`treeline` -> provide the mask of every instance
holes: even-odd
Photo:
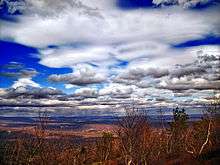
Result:
[[[19,136],[12,140],[5,139],[0,141],[0,164],[13,165],[24,165],[28,164],[45,165],[108,165],[152,165],[162,165],[167,164],[171,165],[178,164],[192,164],[196,165],[207,164],[218,164],[220,161],[220,127],[219,106],[219,101],[210,107],[206,111],[200,121],[189,122],[189,118],[184,109],[177,108],[173,110],[173,121],[164,126],[166,121],[163,120],[163,112],[160,116],[160,127],[158,128],[152,127],[147,115],[137,109],[133,106],[126,110],[126,115],[118,121],[118,127],[112,132],[103,132],[103,136],[92,141],[76,142],[74,138],[62,136],[54,140],[48,139],[47,126],[47,118],[43,116],[39,117],[40,123],[35,129],[34,136]]]

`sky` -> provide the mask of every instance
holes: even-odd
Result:
[[[150,108],[197,107],[210,103],[214,97],[220,97],[220,16],[220,2],[216,0],[0,0],[0,115],[9,114],[18,115],[31,114],[36,111],[35,107],[57,107],[50,112],[57,112],[59,107],[65,107],[64,114],[70,114],[72,109],[88,114],[96,113],[95,109],[100,110],[99,114],[112,113],[125,105],[133,104]]]

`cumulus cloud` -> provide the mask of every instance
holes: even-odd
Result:
[[[29,86],[32,87],[40,87],[40,84],[37,83],[32,80],[30,79],[32,78],[21,78],[17,80],[17,82],[16,80],[12,86],[12,88],[25,87]]]
[[[215,47],[218,49],[211,49],[208,51],[197,51],[197,55],[198,55],[197,59],[196,59],[190,63],[183,64],[179,65],[177,65],[169,70],[169,74],[167,77],[160,80],[159,87],[162,88],[173,90],[186,90],[190,89],[203,90],[211,89],[215,90],[219,90],[220,86],[219,77],[219,54],[218,47]]]
[[[48,98],[52,96],[63,95],[62,91],[56,89],[48,88],[42,88],[30,86],[19,86],[17,87],[6,89],[3,91],[6,93],[2,94],[3,99],[4,98],[10,99],[14,98],[31,99]]]
[[[108,96],[114,98],[129,98],[130,96],[133,92],[135,88],[134,86],[128,86],[115,83],[115,84],[113,83],[109,85],[110,86],[105,87],[100,90],[99,91],[99,95],[102,96]]]
[[[16,82],[15,80],[11,87],[13,88],[24,87],[33,87],[37,88],[41,87],[40,84],[36,83],[31,79],[39,73],[34,69],[32,68],[26,68],[24,64],[17,62],[8,62],[10,63],[1,66],[0,69],[0,76],[12,78],[16,78]]]
[[[189,77],[183,76],[185,77],[177,78],[173,78],[167,81],[163,80],[160,82],[158,87],[163,89],[176,90],[186,90],[190,89],[203,90],[211,89],[218,90],[220,89],[220,81],[210,81],[212,82],[205,80],[207,79],[199,78],[195,78]]]
[[[188,66],[190,67],[182,67],[182,68],[180,67],[175,69],[170,73],[171,77],[178,77],[178,78],[190,75],[196,75],[194,74],[200,75],[206,73],[206,70],[203,68],[196,66],[197,67],[193,66]]]
[[[180,5],[184,7],[185,8],[191,8],[196,6],[200,4],[200,5],[204,5],[209,3],[213,1],[211,0],[153,0],[152,2],[156,5]]]
[[[52,82],[62,82],[74,85],[78,85],[81,86],[91,84],[101,83],[105,81],[106,81],[106,75],[104,74],[95,72],[95,70],[90,67],[86,66],[88,67],[78,67],[74,68],[77,69],[72,73],[59,75],[55,74],[54,75],[50,75],[48,79]]]
[[[138,68],[133,68],[129,69],[124,72],[123,72],[117,76],[114,80],[116,82],[122,82],[120,83],[126,82],[124,83],[134,82],[136,83],[141,80],[148,76],[154,78],[159,78],[168,75],[169,73],[168,69],[154,68],[150,68],[144,69],[146,68],[136,67]]]
[[[74,96],[77,96],[85,98],[96,98],[98,95],[98,93],[96,89],[92,88],[80,88],[76,90],[75,89]]]

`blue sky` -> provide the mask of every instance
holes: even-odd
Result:
[[[93,104],[98,103],[97,107],[107,102],[112,105],[123,104],[132,101],[140,105],[145,104],[153,107],[158,106],[173,107],[177,105],[188,105],[197,106],[209,102],[211,97],[218,97],[220,88],[219,69],[220,44],[219,17],[219,2],[212,0],[198,0],[194,1],[174,0],[155,0],[151,1],[141,0],[65,0],[61,1],[39,0],[1,0],[0,5],[0,22],[1,26],[0,33],[0,89],[1,104],[23,104],[18,100],[21,97],[38,105],[44,102],[50,104],[75,105],[79,106],[83,103]],[[36,94],[32,91],[42,92],[49,100],[35,100]]]

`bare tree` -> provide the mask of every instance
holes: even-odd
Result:
[[[120,142],[120,147],[122,156],[125,164],[148,164],[149,158],[152,152],[152,148],[155,143],[153,142],[156,140],[153,135],[150,126],[148,122],[146,113],[141,112],[140,110],[133,106],[125,109],[125,116],[120,119],[118,123],[119,129],[118,127],[117,134],[118,138]]]

